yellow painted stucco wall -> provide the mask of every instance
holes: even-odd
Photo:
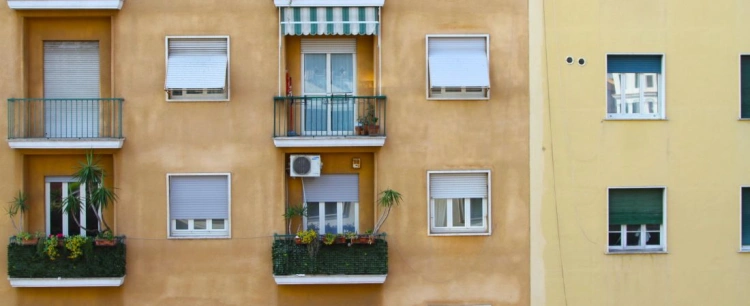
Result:
[[[39,85],[32,52],[27,49],[32,34],[49,28],[66,35],[83,31],[79,23],[95,17],[102,27],[86,25],[100,33],[104,23],[109,27],[110,71],[102,95],[124,98],[123,132],[125,139],[122,149],[107,151],[119,200],[112,209],[116,233],[127,235],[127,274],[124,285],[115,288],[15,289],[0,281],[0,299],[5,305],[120,305],[464,305],[468,304],[529,305],[529,117],[528,16],[526,1],[477,0],[468,5],[463,1],[387,0],[382,10],[382,85],[378,83],[378,41],[373,37],[358,37],[358,94],[376,93],[379,84],[387,97],[387,137],[384,147],[360,148],[275,148],[272,137],[273,99],[278,90],[279,70],[278,12],[271,1],[212,0],[208,1],[182,1],[126,0],[122,10],[109,12],[14,11],[0,4],[0,40],[12,42],[0,50],[0,59],[5,65],[0,78],[0,98],[36,96]],[[389,274],[383,285],[277,286],[272,278],[271,253],[272,234],[286,231],[283,213],[288,189],[295,189],[285,170],[291,153],[322,154],[328,164],[344,169],[355,155],[361,157],[367,179],[360,184],[371,189],[362,191],[361,228],[371,227],[379,212],[374,207],[376,192],[390,187],[404,194],[404,203],[395,208],[382,230],[389,234]],[[489,34],[491,99],[484,101],[428,101],[425,96],[425,38],[426,34]],[[166,102],[164,91],[165,71],[165,36],[226,35],[230,37],[230,102]],[[167,240],[167,174],[188,173],[231,172],[231,239]],[[491,170],[491,236],[437,237],[427,236],[427,174],[431,170]],[[12,149],[0,144],[0,201],[10,200],[18,189],[32,190],[39,172],[30,164],[65,168],[74,156],[83,156],[84,150],[64,151],[64,158],[56,152]],[[299,55],[294,53],[295,38],[285,38],[280,70],[299,71]],[[13,235],[9,218],[0,218],[0,238]],[[0,107],[0,135],[7,135],[6,107]],[[37,213],[31,213],[31,225],[41,222]],[[6,258],[6,248],[0,248],[0,258]],[[6,265],[0,265],[0,275],[6,274]]]
[[[578,1],[535,1],[534,6],[539,9],[531,19],[532,29],[532,56],[541,56],[531,71],[531,84],[544,94],[532,95],[532,172],[543,171],[543,175],[532,181],[532,305],[747,305],[750,259],[746,253],[740,253],[740,187],[750,184],[750,164],[746,157],[750,149],[748,121],[739,120],[739,54],[750,52],[748,36],[750,3],[743,1],[606,1],[582,0]],[[606,120],[605,64],[607,53],[663,53],[665,61],[666,120]],[[607,254],[607,188],[615,186],[664,186],[666,190],[666,254]],[[586,59],[586,66],[564,63],[567,56]]]

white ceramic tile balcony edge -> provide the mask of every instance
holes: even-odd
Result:
[[[120,287],[124,282],[125,276],[120,277],[92,278],[12,278],[8,278],[12,287]]]
[[[277,285],[317,285],[340,284],[382,284],[386,281],[387,274],[383,275],[296,275],[278,276],[274,275],[274,278]]]
[[[10,148],[15,149],[118,149],[122,148],[125,139],[104,139],[82,140],[41,139],[9,139],[8,142]]]
[[[381,147],[385,144],[386,136],[367,136],[333,137],[274,137],[274,143],[276,147]]]
[[[274,4],[278,7],[353,7],[366,6],[383,7],[385,0],[274,0]]]
[[[8,0],[8,5],[11,9],[22,10],[49,9],[104,9],[121,10],[124,0],[77,0],[79,1],[71,0]]]

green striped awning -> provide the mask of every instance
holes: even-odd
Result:
[[[379,27],[378,7],[281,7],[281,30],[284,35],[378,35]]]

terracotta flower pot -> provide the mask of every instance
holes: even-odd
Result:
[[[28,238],[30,239],[25,239],[21,240],[21,245],[26,245],[24,246],[32,245],[36,245],[38,242],[39,238]]]
[[[115,239],[110,239],[112,240],[106,239],[95,239],[95,245],[98,246],[114,246],[117,244],[117,240]]]

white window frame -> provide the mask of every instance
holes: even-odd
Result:
[[[604,68],[605,76],[604,80],[605,96],[604,102],[605,118],[609,120],[666,120],[666,88],[665,83],[666,61],[666,57],[664,53],[606,53],[604,59],[605,63]],[[607,105],[609,97],[608,84],[608,55],[616,56],[620,55],[629,56],[661,56],[661,72],[656,76],[654,80],[656,88],[660,89],[657,96],[657,105],[659,112],[652,114],[611,113],[608,112]],[[645,91],[652,88],[646,88],[646,76],[654,73],[638,73],[640,85],[639,99],[641,105],[645,105]],[[626,92],[622,89],[621,96],[621,100],[625,100]],[[625,78],[621,78],[620,88],[624,88]]]
[[[474,38],[478,37],[485,38],[485,43],[488,66],[488,70],[491,70],[490,51],[490,39],[489,34],[427,34],[425,41],[425,68],[426,100],[490,100],[490,87],[485,88],[481,87],[439,87],[440,93],[436,93],[430,86],[429,63],[429,40],[432,38]],[[478,88],[482,89],[481,93],[473,92],[472,91]],[[490,75],[490,82],[491,80],[491,73]]]
[[[325,227],[325,221],[327,214],[325,214],[325,202],[305,202],[303,206],[307,207],[308,203],[318,203],[318,222],[319,226],[318,233],[322,235],[326,234]],[[336,214],[337,230],[339,234],[343,234],[343,224],[344,202],[337,202],[337,207]],[[352,207],[349,213],[354,215],[354,221],[355,232],[359,234],[359,202],[347,202],[351,203]],[[303,218],[303,229],[306,230],[308,229],[308,217],[306,214]]]
[[[181,95],[190,97],[174,99],[173,97],[172,90],[166,90],[165,97],[167,102],[229,102],[231,97],[230,95],[231,57],[231,43],[229,35],[214,35],[212,36],[165,36],[165,80],[166,78],[167,68],[169,64],[169,39],[226,39],[227,43],[227,60],[225,94],[208,93],[209,90],[213,90],[217,88],[203,88],[203,93],[199,94],[187,94],[187,89],[181,89]]]
[[[607,224],[606,239],[606,254],[621,254],[644,253],[667,253],[667,190],[666,186],[618,186],[607,188],[606,203],[606,218],[605,223]],[[614,189],[662,189],[663,193],[662,204],[663,219],[659,229],[660,235],[660,245],[656,246],[655,245],[645,246],[646,236],[646,224],[640,224],[639,246],[626,246],[627,225],[621,225],[620,233],[621,235],[621,246],[609,246],[609,236],[610,232],[609,227],[609,209],[610,203],[609,198],[610,190]]]
[[[231,206],[232,201],[231,186],[232,182],[231,173],[227,172],[219,172],[215,173],[167,173],[166,177],[167,199],[167,239],[232,239],[231,224],[231,215],[232,217]],[[204,218],[198,220],[206,220],[207,230],[197,230],[193,229],[194,219],[187,219],[190,227],[186,230],[178,230],[176,227],[176,220],[173,220],[170,215],[170,178],[174,176],[226,176],[228,182],[227,186],[228,210],[228,217],[224,222],[225,229],[221,230],[211,230],[213,218]],[[181,235],[173,235],[173,231],[178,231]]]
[[[492,196],[491,191],[491,170],[437,170],[433,171],[427,171],[427,225],[427,232],[428,236],[488,236],[492,234],[491,209],[491,200]],[[433,174],[465,174],[468,173],[483,173],[487,175],[487,198],[483,199],[483,227],[471,227],[470,218],[467,218],[466,226],[462,228],[458,227],[451,227],[436,229],[434,225],[434,214],[433,209],[435,204],[430,194],[430,176]],[[463,204],[470,206],[470,198],[465,198]],[[448,199],[448,207],[452,208],[452,199]],[[449,208],[448,217],[451,217],[451,211]],[[453,220],[449,218],[449,225]],[[466,216],[471,216],[468,212]]]
[[[73,177],[65,176],[50,176],[45,178],[45,222],[46,228],[45,232],[48,237],[51,233],[51,220],[52,222],[51,214],[52,210],[50,190],[51,190],[50,183],[62,183],[62,192],[61,196],[63,200],[68,197],[68,184],[77,182]],[[79,222],[86,223],[87,217],[87,212],[89,208],[86,202],[85,195],[86,184],[80,184],[79,189],[79,195],[81,202],[85,209],[81,210],[78,218]],[[63,210],[62,213],[62,234],[65,236],[69,236],[70,226],[75,227],[77,224],[69,224],[68,219],[68,213]],[[86,237],[86,231],[82,230],[80,236]],[[97,223],[97,230],[101,230],[101,224]],[[99,208],[99,214],[101,214],[101,208]]]

